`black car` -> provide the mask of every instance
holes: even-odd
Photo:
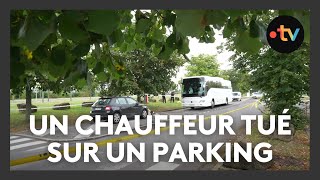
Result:
[[[107,97],[105,98],[100,98],[93,104],[90,112],[90,116],[95,117],[95,115],[100,115],[102,120],[103,119],[107,119],[108,115],[113,115],[113,119],[114,123],[119,123],[121,116],[122,115],[126,115],[128,119],[132,118],[136,115],[140,115],[142,119],[146,118],[148,114],[148,110],[147,106],[140,104],[135,100],[130,97]]]

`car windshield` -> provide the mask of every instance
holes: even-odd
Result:
[[[240,94],[238,93],[231,93],[235,96],[238,96]]]
[[[102,98],[98,100],[94,103],[93,107],[94,106],[101,106],[108,105],[110,103],[111,99],[112,98]]]

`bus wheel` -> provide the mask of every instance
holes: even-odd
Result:
[[[214,99],[213,101],[212,99],[211,105],[211,109],[213,109],[215,105]]]

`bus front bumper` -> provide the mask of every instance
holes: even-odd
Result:
[[[211,106],[211,103],[182,103],[182,106],[185,107],[207,107]]]

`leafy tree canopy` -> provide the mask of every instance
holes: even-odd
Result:
[[[191,59],[189,62],[189,63],[186,68],[188,72],[186,76],[219,76],[219,65],[216,59],[216,56],[207,55],[201,54],[201,55],[193,57]]]
[[[11,89],[17,89],[24,86],[27,77],[32,80],[39,74],[43,75],[44,80],[59,84],[63,80],[65,85],[78,83],[79,87],[84,84],[82,78],[86,78],[89,63],[96,73],[105,67],[115,79],[126,74],[117,72],[114,64],[109,61],[115,59],[110,52],[114,47],[124,53],[134,50],[141,50],[150,49],[154,55],[161,59],[168,59],[172,53],[176,51],[180,54],[186,54],[190,51],[188,37],[196,37],[201,42],[214,42],[214,29],[223,29],[223,36],[229,40],[231,49],[241,52],[254,54],[258,52],[265,41],[265,27],[276,14],[288,14],[297,17],[303,24],[305,28],[309,29],[309,11],[281,11],[259,10],[153,10],[147,11],[135,10],[133,14],[131,10],[12,10],[11,15],[11,73]],[[95,62],[82,60],[94,45],[96,54],[94,58]],[[309,39],[309,31],[305,30],[307,43]],[[106,46],[100,47],[103,42]]]
[[[171,58],[167,60],[165,59],[160,59],[152,55],[152,52],[135,50],[133,51],[122,55],[123,61],[126,68],[126,76],[119,79],[112,79],[108,85],[108,93],[111,95],[117,95],[132,94],[141,95],[145,93],[150,94],[159,94],[163,91],[168,91],[172,89],[173,83],[170,78],[176,74],[177,68],[184,64],[185,60],[177,54],[173,54]]]

